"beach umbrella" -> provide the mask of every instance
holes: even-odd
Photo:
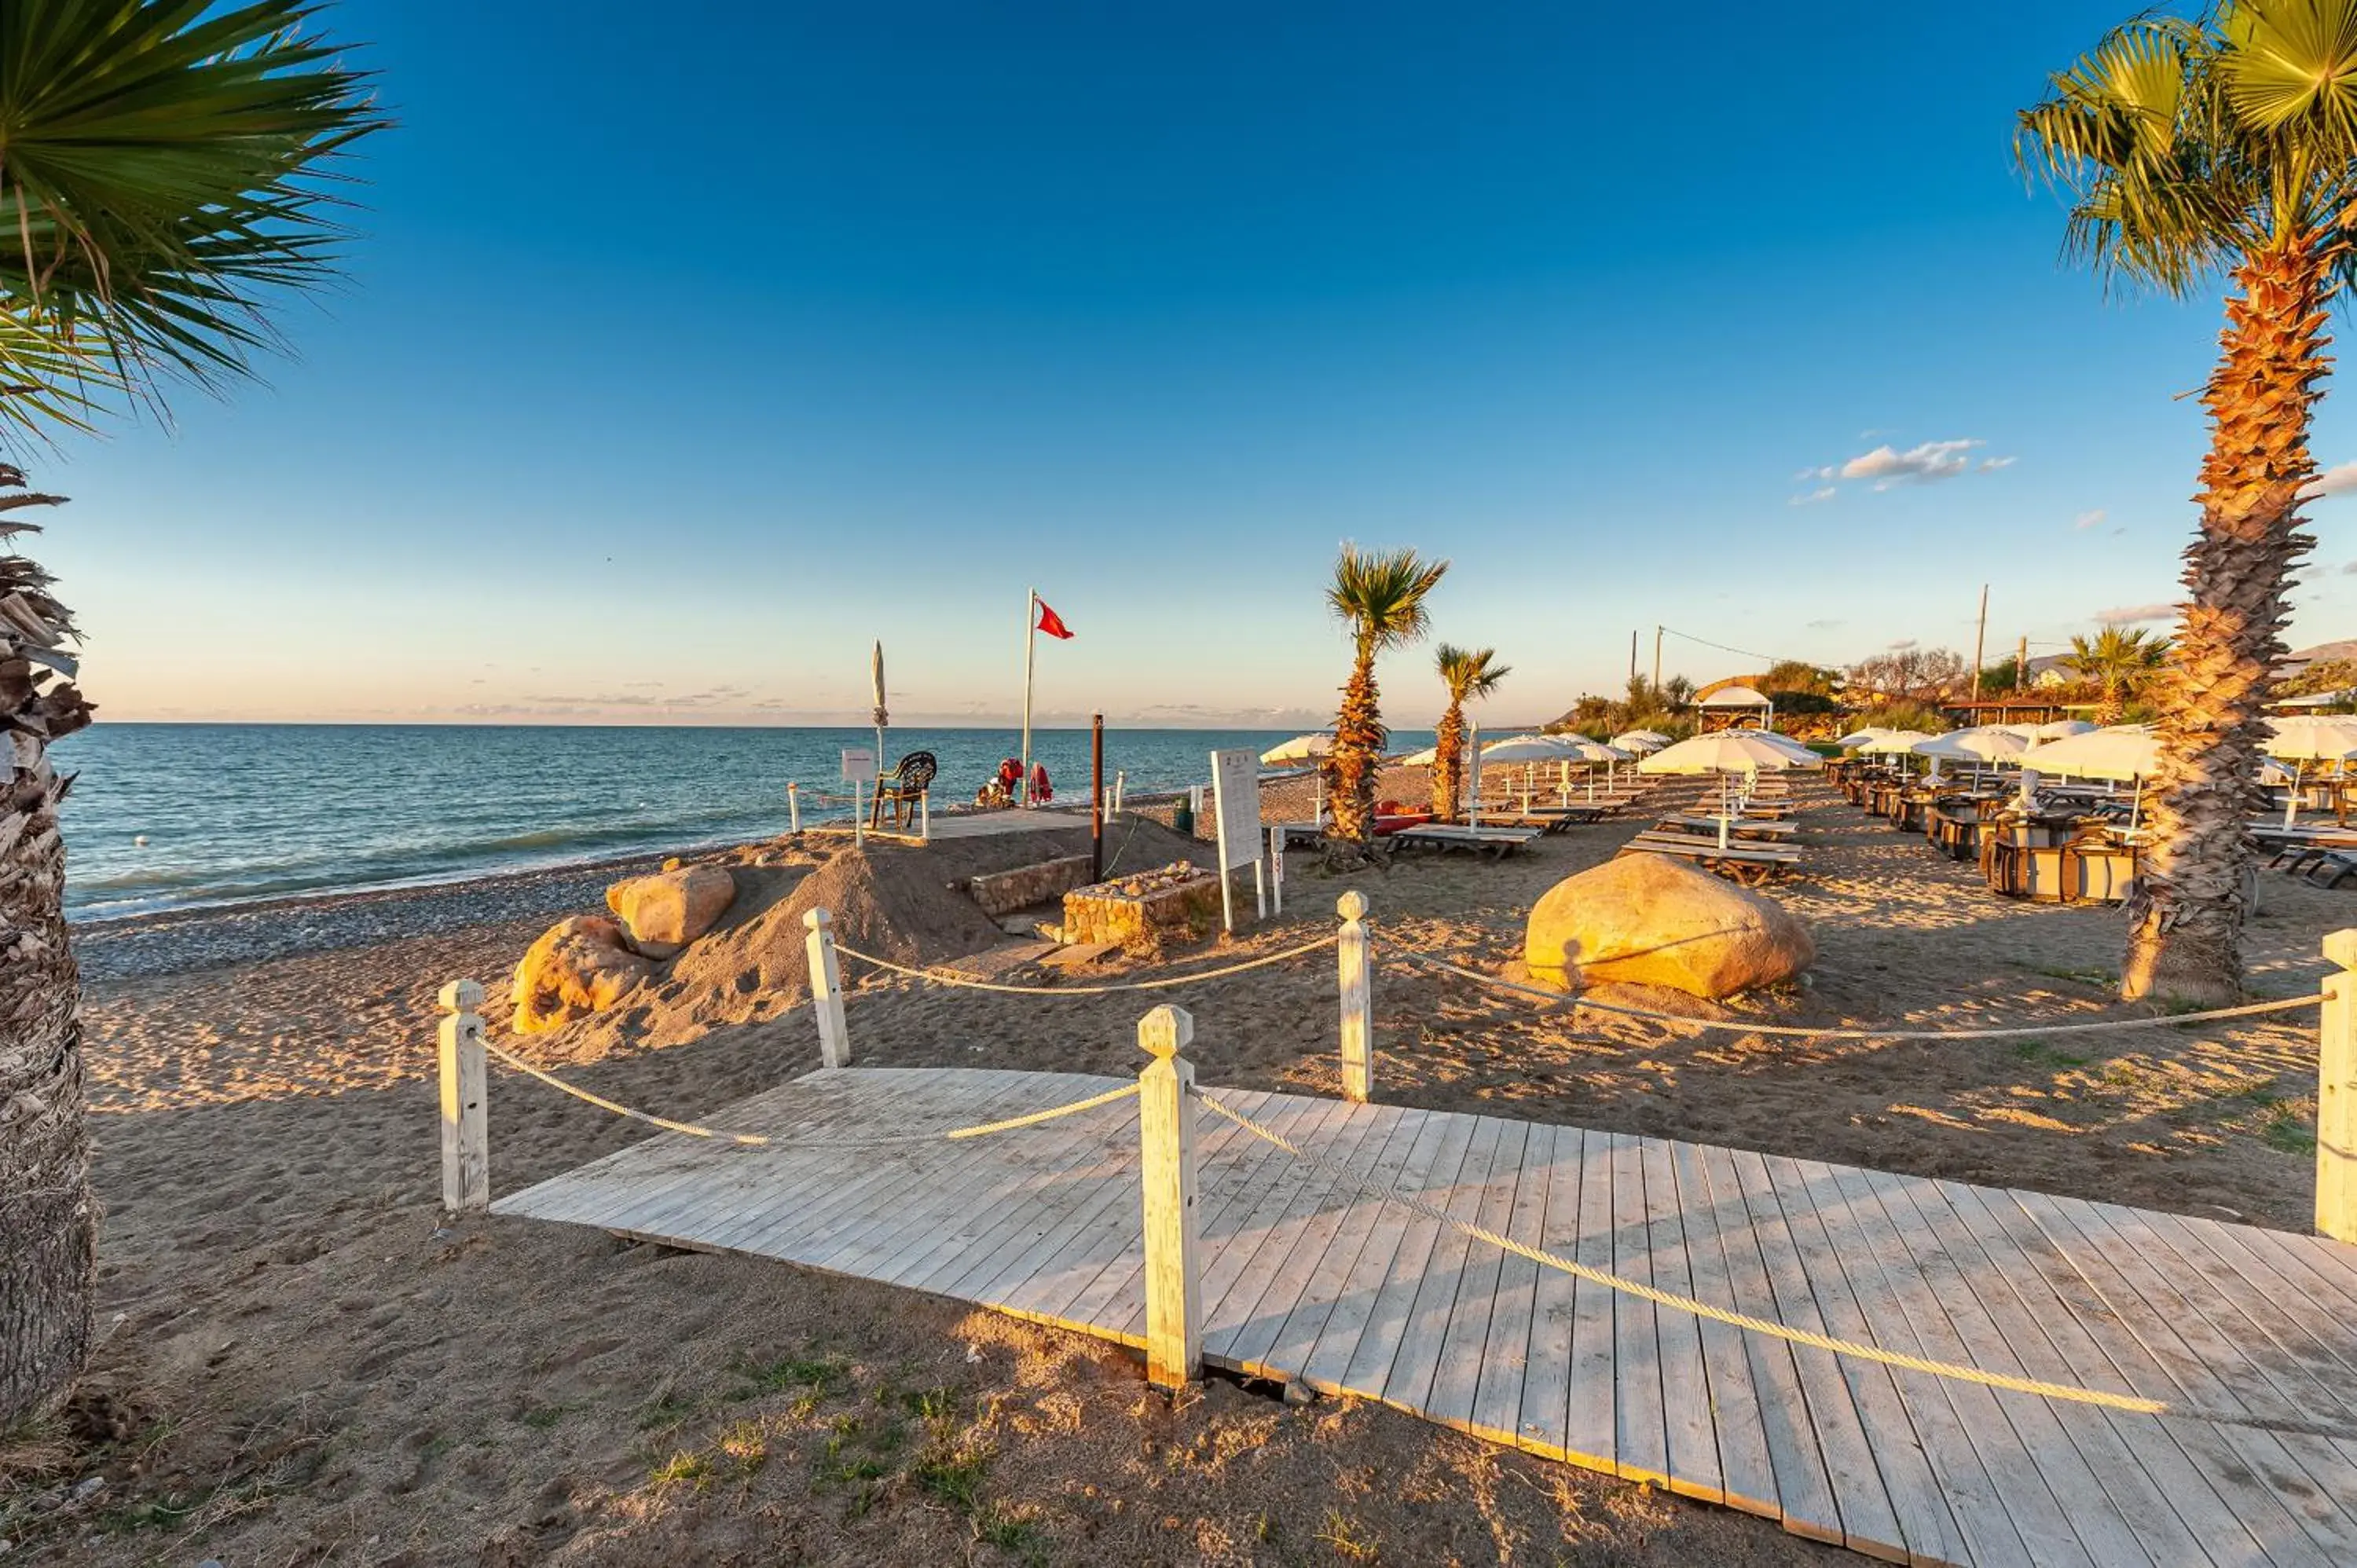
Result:
[[[884,655],[879,639],[873,645],[871,659],[871,674],[873,696],[873,722],[877,734],[877,762],[880,776],[885,761],[884,734],[888,723]]]
[[[2357,718],[2304,715],[2266,720],[2272,735],[2263,748],[2269,757],[2294,762],[2291,789],[2287,800],[2284,826],[2294,826],[2299,803],[2300,764],[2309,759],[2340,761],[2357,755]]]
[[[1480,752],[1480,764],[1525,765],[1523,782],[1524,806],[1528,808],[1531,781],[1531,767],[1543,762],[1566,763],[1574,754],[1561,738],[1534,734],[1515,736],[1481,746]]]
[[[1588,764],[1587,796],[1592,800],[1594,797],[1592,765],[1600,761],[1608,767],[1608,788],[1616,777],[1618,762],[1634,760],[1632,752],[1575,735],[1549,737],[1555,740],[1564,753],[1561,786],[1567,797],[1569,762],[1576,760]]]
[[[1819,763],[1823,760],[1815,751],[1805,744],[1792,737],[1772,730],[1754,731],[1758,737],[1785,752],[1798,760]]]
[[[1883,730],[1878,736],[1858,746],[1857,750],[1867,755],[1902,756],[1913,754],[1918,744],[1936,738],[1921,732],[1900,729]]]
[[[1278,766],[1323,758],[1330,753],[1333,746],[1333,737],[1330,733],[1318,732],[1296,736],[1262,753],[1260,760],[1264,766]]]
[[[2088,721],[2065,719],[2040,724],[2029,727],[2033,739],[2043,741],[2063,738],[2072,736],[2096,732],[2101,726]]]
[[[1939,759],[1973,762],[1992,762],[2018,758],[2029,748],[2020,736],[2010,729],[1995,726],[1977,726],[1951,732],[1916,743],[1912,748],[1915,754]]]
[[[1609,744],[1621,750],[1641,755],[1658,750],[1671,744],[1671,737],[1647,729],[1636,729],[1613,736]]]
[[[1436,766],[1437,762],[1437,747],[1431,747],[1402,758],[1399,765],[1405,767],[1429,767]]]
[[[1841,737],[1836,744],[1845,750],[1860,750],[1895,732],[1881,726],[1868,726]]]
[[[1751,777],[1760,771],[1822,768],[1824,759],[1807,752],[1804,758],[1771,742],[1759,730],[1732,729],[1697,736],[1674,744],[1638,762],[1641,774],[1690,774],[1717,773],[1722,775],[1722,799],[1719,818],[1719,848],[1727,848],[1730,817],[1725,796],[1725,776],[1739,773]]]
[[[2076,734],[2044,742],[2021,753],[2017,759],[2022,767],[2043,774],[2129,781],[2152,775],[2158,768],[2158,740],[2148,726],[2124,725]]]

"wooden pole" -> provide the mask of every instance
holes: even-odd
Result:
[[[1981,590],[1975,648],[1972,697],[1976,704],[1982,698],[1982,674],[1988,595],[1988,585],[1985,583]],[[1976,708],[1973,714],[1973,723],[1979,723],[1979,715]]]
[[[1105,811],[1103,779],[1103,718],[1102,713],[1092,714],[1091,794],[1091,832],[1092,886],[1103,880],[1103,830]]]
[[[1343,894],[1337,904],[1343,923],[1337,941],[1340,1013],[1341,1089],[1346,1099],[1361,1103],[1371,1101],[1372,1085],[1370,934],[1364,921],[1369,904],[1363,893],[1354,890]]]
[[[1149,1012],[1138,1025],[1139,1046],[1154,1058],[1140,1074],[1140,1129],[1148,1379],[1154,1386],[1171,1390],[1200,1380],[1202,1369],[1201,1316],[1197,1201],[1197,1165],[1191,1092],[1194,1078],[1193,1066],[1180,1054],[1192,1041],[1192,1019],[1187,1011],[1166,1004]]]
[[[2357,929],[2328,933],[2322,943],[2323,954],[2336,970],[2325,979],[2319,1033],[2319,1090],[2318,1101],[2316,1228],[2319,1233],[2341,1241],[2357,1243]]]
[[[454,1216],[487,1213],[490,1202],[486,1106],[486,1059],[482,1043],[483,1021],[476,1011],[484,998],[483,987],[468,978],[446,983],[437,997],[444,1015],[438,1027],[443,1197],[446,1211]]]
[[[838,958],[830,927],[831,916],[825,908],[813,908],[804,915],[809,933],[806,940],[813,1012],[817,1020],[823,1066],[831,1069],[847,1066],[852,1058],[843,997]]]

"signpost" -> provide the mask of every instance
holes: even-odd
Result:
[[[1222,886],[1223,929],[1232,934],[1236,929],[1229,873],[1249,864],[1254,873],[1256,908],[1265,916],[1266,892],[1260,862],[1261,820],[1257,753],[1246,748],[1211,752],[1216,826],[1216,855]]]
[[[851,785],[855,812],[854,818],[855,843],[864,843],[865,809],[861,801],[860,786],[864,784],[873,788],[877,777],[877,752],[867,747],[845,747],[841,750],[841,777]]]

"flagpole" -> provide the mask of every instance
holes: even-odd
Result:
[[[1035,589],[1028,589],[1027,607],[1024,618],[1025,671],[1021,746],[1022,777],[1018,788],[1018,800],[1028,804],[1031,765],[1031,721],[1038,596]]]

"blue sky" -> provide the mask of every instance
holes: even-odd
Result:
[[[2057,0],[1977,17],[1880,4],[1682,7],[1662,16],[1581,7],[630,5],[597,0],[341,0],[326,11],[403,122],[354,160],[368,184],[348,285],[285,318],[297,352],[255,385],[41,458],[41,480],[75,497],[44,545],[90,635],[88,685],[108,717],[828,722],[865,706],[867,640],[886,639],[899,718],[997,720],[1020,701],[1020,611],[1033,584],[1080,635],[1040,651],[1041,712],[1148,722],[1305,722],[1330,706],[1346,650],[1318,596],[1339,541],[1415,545],[1456,562],[1432,606],[1438,636],[1498,649],[1517,672],[1488,711],[1493,724],[1540,720],[1625,677],[1631,630],[1660,624],[1740,650],[1846,663],[1906,639],[1969,650],[1979,584],[1991,583],[1990,657],[2171,598],[2197,461],[2218,302],[2125,301],[2057,261],[2061,210],[2010,166],[2010,113],[2129,6]],[[2299,597],[2295,645],[2357,632],[2346,496],[2311,509],[2322,542]],[[1386,660],[1387,710],[1424,723],[1438,704],[1426,646]],[[2319,461],[2357,458],[2356,390],[2321,412]],[[1666,668],[1706,680],[1758,663],[1672,636]]]

